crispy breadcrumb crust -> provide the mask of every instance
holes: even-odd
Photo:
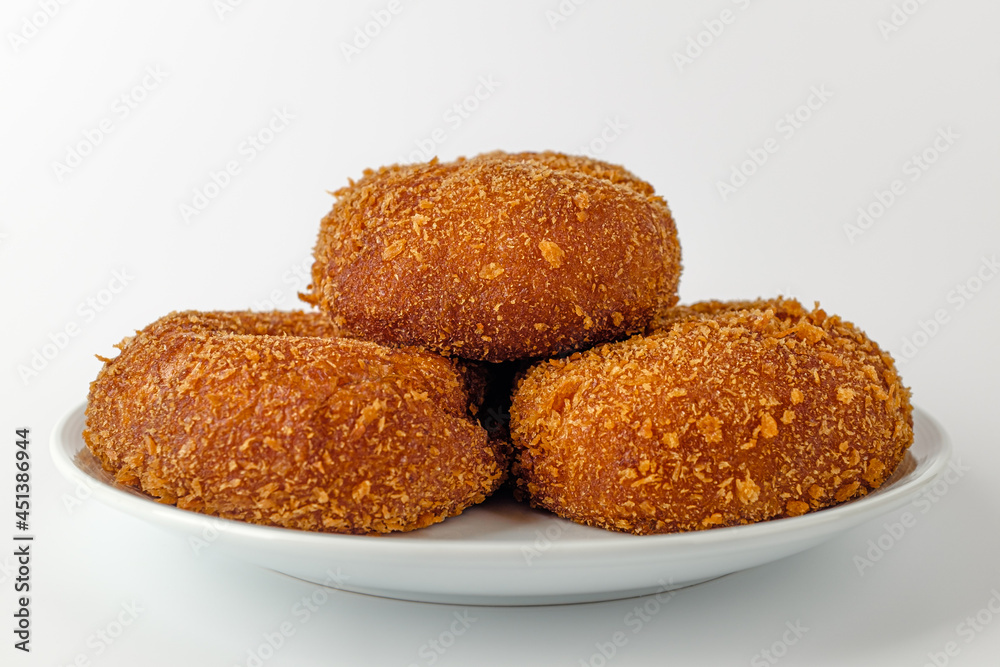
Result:
[[[472,415],[484,395],[484,374],[459,362],[419,350],[395,350],[362,341],[333,338],[334,328],[321,313],[283,312],[186,312],[168,314],[119,344],[120,355],[107,360],[90,390],[84,435],[87,446],[120,483],[136,487],[167,504],[230,519],[305,530],[361,534],[413,530],[445,519],[482,500],[501,484],[507,473],[505,446],[492,443]]]
[[[877,489],[895,469],[913,440],[910,391],[902,385],[891,357],[852,324],[818,309],[808,310],[792,299],[701,303],[660,313],[654,333],[534,365],[521,379],[513,396],[511,429],[515,452],[514,473],[520,494],[536,505],[578,522],[639,534],[696,530],[798,515],[840,503]]]
[[[617,165],[550,152],[513,154],[493,152],[466,159],[366,170],[361,180],[335,192],[337,202],[323,220],[314,253],[311,292],[301,297],[330,314],[342,335],[391,344],[417,345],[449,355],[495,362],[561,354],[643,331],[657,311],[676,304],[680,269],[680,248],[670,210],[651,186]]]

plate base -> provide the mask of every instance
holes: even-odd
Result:
[[[229,556],[318,585],[373,596],[440,604],[507,606],[575,604],[662,594],[784,558],[815,546],[908,503],[948,469],[951,448],[944,430],[926,413],[914,408],[914,443],[894,475],[879,490],[849,503],[804,515],[748,525],[677,534],[634,536],[578,525],[500,496],[439,524],[408,533],[376,537],[313,533],[230,521],[161,504],[138,491],[118,485],[86,448],[82,438],[85,405],[68,412],[53,430],[50,450],[57,468],[67,479],[90,488],[94,499],[187,538],[196,537]]]

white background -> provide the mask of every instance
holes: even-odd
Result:
[[[1000,502],[996,491],[1000,284],[990,263],[999,255],[1000,5],[983,0],[919,3],[915,0],[643,2],[403,2],[387,13],[388,2],[333,3],[244,1],[228,12],[210,0],[47,4],[34,0],[5,0],[0,16],[0,277],[6,304],[0,325],[0,542],[13,544],[14,429],[31,427],[33,458],[32,654],[13,650],[13,548],[0,547],[0,664],[239,665],[314,587],[212,553],[195,554],[186,541],[88,500],[73,503],[74,488],[55,471],[47,451],[49,430],[60,416],[83,400],[100,361],[122,337],[173,309],[295,308],[318,227],[332,200],[326,193],[371,167],[413,157],[421,145],[445,159],[494,149],[588,151],[650,180],[675,213],[683,250],[682,300],[791,294],[855,322],[895,355],[916,402],[945,425],[965,472],[930,503],[897,511],[803,554],[680,592],[606,664],[769,665],[760,652],[781,641],[788,622],[808,629],[796,643],[779,649],[781,665],[999,664],[1000,616],[987,609],[1000,585]],[[334,594],[266,665],[370,664],[503,665],[601,664],[594,651],[620,629],[637,601],[519,609],[474,608],[472,626],[442,656],[425,648],[451,626],[456,608]],[[906,510],[917,520],[877,561],[859,571],[858,561]],[[231,160],[240,170],[195,216],[181,213]],[[719,189],[770,138],[775,151],[732,193]],[[124,604],[138,616],[110,645],[95,638],[123,613]],[[251,159],[247,138],[265,129],[278,112],[281,130]],[[881,214],[850,233],[860,206]],[[885,209],[874,206],[896,179],[898,193]],[[911,159],[926,152],[935,161],[922,171]],[[970,633],[967,616],[990,620]]]

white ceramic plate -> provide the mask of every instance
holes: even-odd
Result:
[[[914,410],[915,442],[892,478],[878,491],[850,503],[806,515],[750,525],[679,534],[635,536],[586,527],[529,508],[506,497],[496,497],[442,523],[414,532],[375,537],[334,535],[260,526],[215,518],[159,503],[135,490],[115,484],[83,444],[84,408],[82,404],[63,417],[53,430],[50,449],[58,469],[70,480],[91,487],[94,499],[185,536],[195,549],[208,548],[311,582],[360,593],[408,600],[471,605],[542,605],[620,599],[683,587],[773,561],[806,550],[910,501],[947,468],[951,448],[944,430],[924,411]]]

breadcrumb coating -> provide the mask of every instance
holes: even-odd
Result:
[[[459,362],[418,350],[394,350],[363,341],[333,338],[334,327],[323,314],[295,312],[184,312],[168,314],[119,344],[120,355],[107,360],[90,390],[84,435],[87,446],[120,483],[136,487],[162,501],[186,509],[241,521],[306,530],[361,534],[411,530],[443,520],[484,499],[505,480],[507,455],[473,418],[486,388],[482,373]]]
[[[449,355],[495,362],[561,354],[643,331],[656,312],[676,303],[680,269],[680,249],[673,220],[665,201],[654,194],[653,188],[621,167],[594,160],[555,153],[516,153],[493,152],[466,159],[366,170],[362,179],[334,193],[338,200],[322,222],[314,256],[311,291],[302,297],[329,314],[342,335],[391,344],[417,345]]]
[[[778,299],[739,302],[706,302],[662,312],[647,335],[534,365],[519,382],[513,396],[511,429],[515,452],[514,473],[519,492],[533,504],[572,520],[613,530],[643,534],[698,530],[797,515],[844,502],[878,488],[894,470],[913,440],[910,392],[901,383],[892,359],[855,326],[818,308],[806,310],[796,300]]]

